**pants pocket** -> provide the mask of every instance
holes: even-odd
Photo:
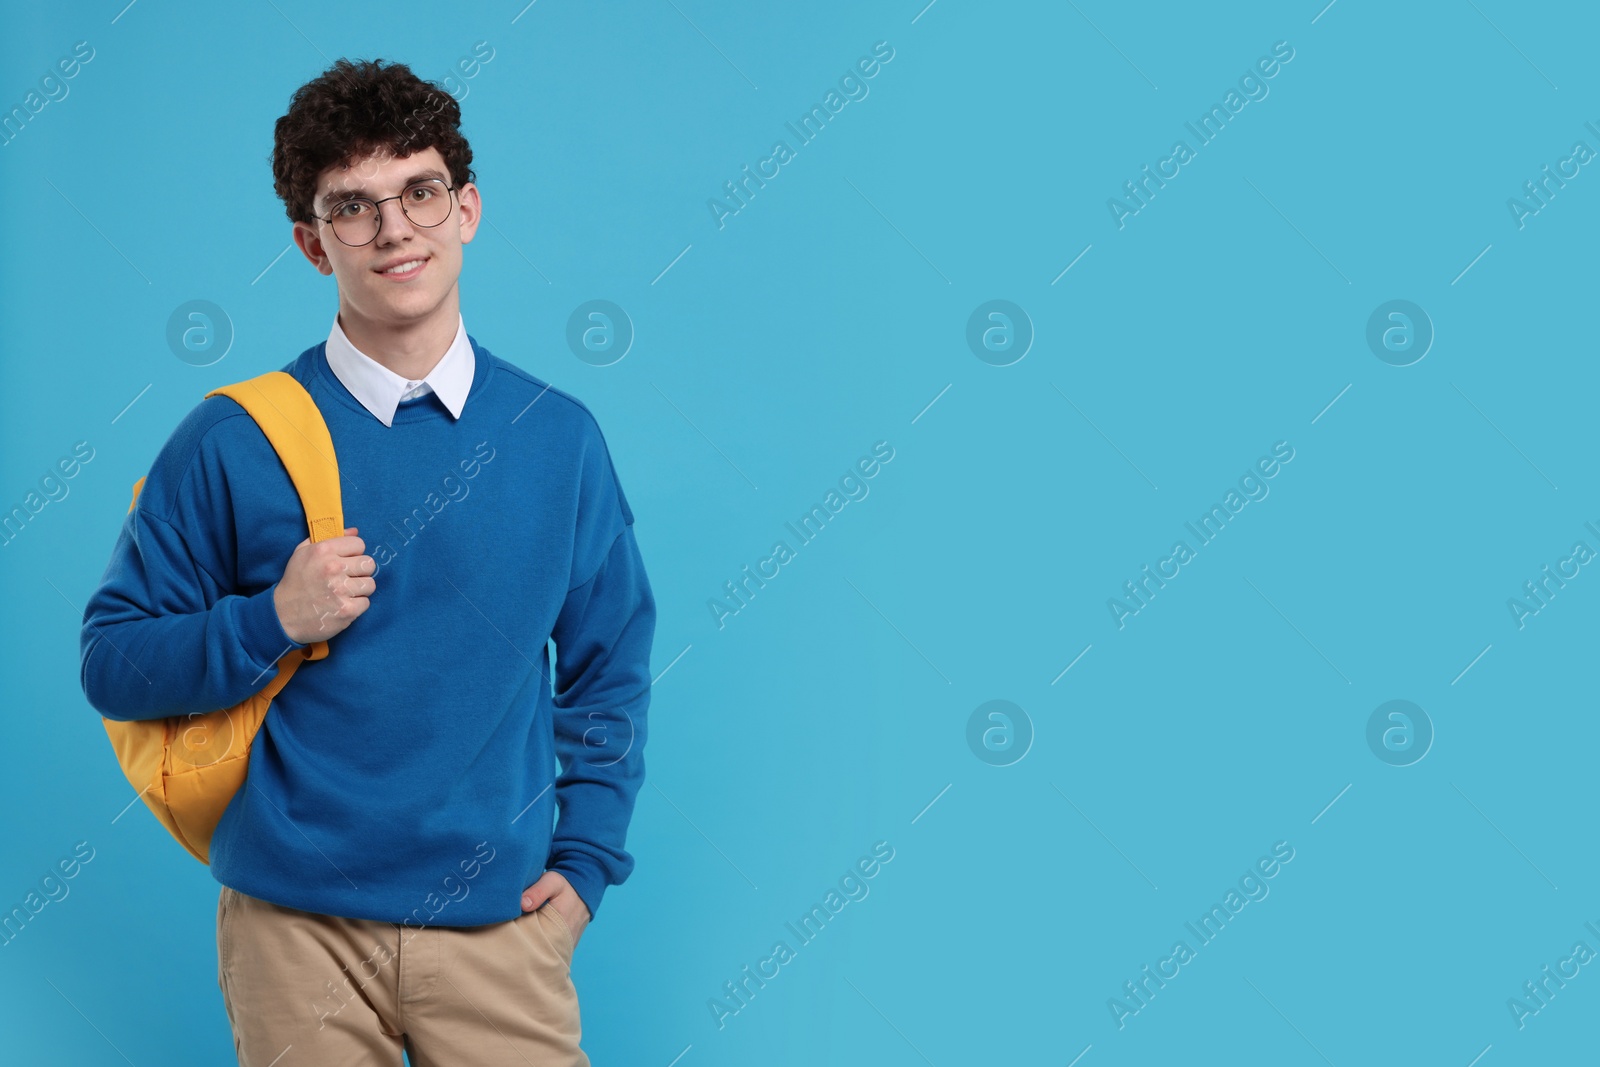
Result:
[[[563,916],[554,907],[550,902],[546,901],[536,912],[543,913],[548,913],[548,917],[559,930],[556,940],[569,966],[575,953],[575,941],[569,925]]]

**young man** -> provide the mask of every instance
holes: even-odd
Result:
[[[336,277],[339,309],[328,337],[284,366],[312,395],[330,430],[340,473],[347,533],[312,545],[297,493],[263,433],[238,404],[223,395],[202,400],[164,444],[127,519],[82,628],[82,684],[93,708],[113,720],[154,719],[232,706],[263,686],[284,653],[328,639],[328,657],[304,663],[276,699],[250,750],[248,778],[226,809],[209,848],[211,872],[222,885],[217,916],[219,979],[241,1064],[268,1067],[292,1045],[294,1064],[400,1064],[403,1047],[414,1064],[585,1064],[571,956],[605,891],[632,872],[624,836],[641,783],[655,605],[605,438],[583,403],[492,354],[464,332],[457,277],[483,212],[456,101],[399,64],[341,61],[298,90],[276,128],[272,170],[299,248],[318,272]]]

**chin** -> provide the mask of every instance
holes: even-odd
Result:
[[[395,314],[420,317],[435,309],[443,300],[449,289],[437,290],[432,287],[425,289],[407,289],[400,291],[382,288],[383,282],[371,300],[376,307],[387,309]]]

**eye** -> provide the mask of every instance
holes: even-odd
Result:
[[[407,197],[414,203],[424,203],[438,194],[431,183],[414,185],[407,190]]]
[[[374,205],[369,201],[361,199],[353,199],[342,202],[334,207],[330,213],[332,217],[342,219],[361,218],[374,209]]]

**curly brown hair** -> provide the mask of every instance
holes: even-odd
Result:
[[[455,187],[474,180],[471,148],[459,129],[461,116],[458,102],[437,84],[420,79],[406,64],[340,58],[319,76],[295,90],[287,113],[276,121],[271,162],[275,188],[291,221],[311,223],[318,178],[329,166],[347,166],[357,159],[376,152],[382,158],[403,158],[432,147],[441,153]]]

